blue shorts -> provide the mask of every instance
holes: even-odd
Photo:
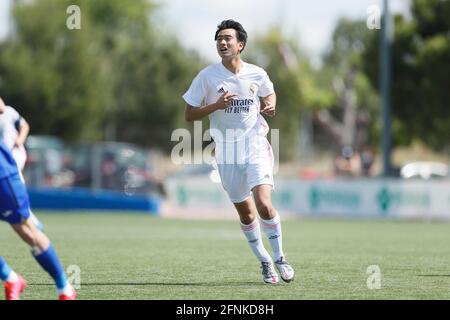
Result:
[[[19,173],[5,178],[0,179],[0,219],[11,224],[18,224],[30,217],[30,208],[29,199],[26,187],[20,178]]]

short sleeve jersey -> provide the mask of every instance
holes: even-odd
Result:
[[[9,106],[6,106],[4,113],[0,113],[0,142],[3,142],[10,150],[13,148],[15,140],[18,134],[18,129],[22,124],[25,121],[15,109]]]
[[[2,143],[0,141],[0,179],[2,179],[18,173],[18,170],[17,165],[11,153],[7,147]]]
[[[268,131],[268,127],[267,123],[260,113],[260,102],[259,97],[266,97],[274,92],[273,84],[265,71],[261,68],[241,61],[241,69],[237,75],[230,71],[221,63],[211,65],[200,71],[183,97],[186,103],[193,107],[199,107],[215,103],[223,93],[227,92],[238,95],[233,100],[230,107],[222,110],[217,110],[209,115],[211,136],[217,142],[235,142],[240,140],[247,135],[251,133],[255,133],[259,135],[266,135]]]

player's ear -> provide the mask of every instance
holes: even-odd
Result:
[[[245,46],[245,43],[241,41],[239,41],[238,44],[239,48],[239,52],[242,52]]]

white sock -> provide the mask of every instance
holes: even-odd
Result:
[[[241,229],[246,237],[251,248],[253,252],[259,261],[263,262],[267,262],[271,261],[270,255],[265,248],[262,240],[261,235],[258,219],[256,219],[248,225],[243,224],[242,222],[240,223]]]
[[[59,289],[57,290],[59,295],[63,294],[69,296],[71,296],[73,293],[73,289],[69,282],[67,280],[67,282],[64,288],[63,289]]]
[[[268,239],[273,251],[274,261],[278,260],[284,256],[282,245],[282,234],[280,217],[278,212],[275,217],[269,220],[265,220],[261,219],[262,227]]]
[[[6,282],[13,282],[13,283],[18,281],[19,278],[18,277],[17,273],[16,273],[13,271],[12,270],[9,274],[7,280],[6,278]]]

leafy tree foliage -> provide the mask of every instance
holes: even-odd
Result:
[[[438,151],[449,145],[450,127],[450,109],[448,105],[450,76],[450,18],[450,1],[432,0],[413,0],[411,8],[411,19],[401,16],[395,17],[395,31],[392,46],[392,77],[391,102],[393,118],[393,136],[395,144],[408,144],[417,139],[421,140]],[[379,34],[373,35],[365,54],[364,67],[373,85],[379,87],[379,54],[378,50]]]
[[[274,85],[277,96],[277,113],[275,117],[271,118],[267,118],[269,124],[272,129],[279,129],[280,137],[280,159],[287,160],[294,158],[299,145],[299,132],[301,115],[301,111],[306,109],[319,108],[329,104],[332,100],[331,95],[326,91],[318,88],[315,82],[313,71],[308,60],[298,44],[293,40],[283,35],[278,28],[274,28],[265,35],[257,37],[254,43],[250,42],[248,60],[262,67],[266,70]]]
[[[170,134],[174,127],[179,126],[183,110],[180,93],[187,88],[201,62],[197,55],[182,48],[173,36],[161,31],[156,23],[151,19],[158,9],[152,1],[142,0],[42,0],[29,3],[19,3],[15,9],[16,34],[2,44],[0,50],[0,92],[7,103],[16,107],[31,124],[33,134],[53,134],[70,141],[106,139],[114,139],[139,143],[143,145],[169,147]],[[66,21],[69,16],[66,12],[68,5],[78,5],[81,10],[81,30],[69,30],[66,26]]]

